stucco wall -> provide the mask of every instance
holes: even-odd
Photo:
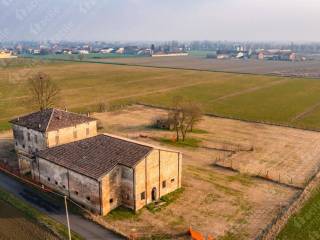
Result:
[[[28,128],[16,125],[13,125],[12,130],[13,128],[13,131],[15,146],[16,151],[19,152],[27,154],[32,154],[36,152],[37,151],[42,150],[46,148],[46,142],[44,133],[39,132],[32,129],[28,129]],[[28,136],[29,134],[30,139],[29,141]]]
[[[181,171],[182,163],[181,154],[175,152],[171,152],[162,150],[153,150],[147,157],[136,165],[135,170],[135,188],[136,206],[136,210],[140,209],[147,204],[152,203],[152,190],[156,188],[156,199],[158,199],[162,196],[167,194],[181,187]],[[141,195],[144,191],[145,195],[145,199],[141,199]],[[163,184],[164,180],[165,182],[164,186]]]
[[[47,145],[49,148],[52,147],[59,145],[76,141],[95,136],[97,135],[96,121],[92,121],[92,122],[85,123],[76,125],[71,127],[59,129],[60,130],[47,132]],[[87,133],[87,129],[89,129],[88,135]],[[57,135],[58,137],[58,142],[57,139]]]
[[[94,212],[100,213],[100,201],[99,182],[95,180],[85,176],[69,170],[50,162],[44,159],[37,158],[39,165],[40,177],[39,181],[50,188],[59,192],[69,197]]]

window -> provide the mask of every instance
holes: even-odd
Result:
[[[78,195],[79,194],[78,191],[75,191],[75,195]]]
[[[49,176],[47,179],[49,183],[51,179],[50,178]]]
[[[18,142],[15,142],[15,145],[18,146]]]
[[[66,187],[64,184],[63,186],[64,190]]]
[[[55,184],[58,185],[58,183],[59,182],[55,181]]]
[[[88,196],[85,198],[89,201],[90,201],[90,197]]]
[[[172,184],[175,180],[173,177],[171,180],[171,182]]]
[[[24,143],[22,147],[25,148],[25,147]]]
[[[77,130],[74,130],[73,133],[73,137],[76,138],[77,138]]]
[[[142,192],[141,195],[141,200],[143,200],[147,197],[145,197],[145,192]]]
[[[130,200],[130,195],[128,194],[126,194],[126,199],[129,200]]]
[[[59,143],[59,135],[56,135],[55,140],[56,145],[60,144]]]
[[[27,136],[28,141],[32,140],[31,139],[30,133],[28,131]]]
[[[86,128],[86,135],[89,135],[89,128]]]
[[[163,181],[162,184],[162,188],[166,188],[166,181]]]
[[[111,203],[113,203],[113,198],[112,198],[108,201]]]
[[[35,137],[35,143],[38,143],[38,139],[37,135],[33,136]]]

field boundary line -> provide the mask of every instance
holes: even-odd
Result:
[[[165,69],[180,70],[193,71],[206,72],[219,73],[234,74],[247,75],[258,76],[277,77],[281,78],[300,79],[304,79],[315,80],[320,78],[318,77],[310,77],[300,76],[284,75],[280,75],[276,73],[260,73],[241,72],[231,71],[213,70],[207,69],[185,68],[174,67],[164,66],[158,66],[133,64],[117,62],[107,62],[97,61],[81,60],[83,61],[78,60],[60,59],[42,58],[38,58],[23,56],[23,58],[26,58],[38,60],[59,61],[71,62],[80,63],[91,63],[111,65],[126,66],[139,67],[152,68]]]
[[[318,166],[316,173],[311,177],[303,191],[296,193],[291,199],[291,200],[287,206],[280,206],[281,208],[276,217],[263,229],[261,231],[255,239],[256,240],[274,240],[279,235],[282,230],[286,225],[291,217],[302,209],[305,204],[313,195],[318,188],[319,190],[320,178],[320,166]]]
[[[228,94],[224,96],[222,96],[213,100],[212,102],[215,102],[227,99],[228,98],[230,98],[241,95],[248,93],[250,93],[254,92],[258,90],[269,88],[274,86],[279,85],[283,83],[286,83],[290,80],[278,80],[262,86],[257,86],[233,93]]]
[[[314,105],[308,108],[304,111],[298,114],[291,119],[291,122],[296,122],[294,121],[300,120],[306,117],[315,111],[320,107],[320,102],[319,102]]]
[[[252,123],[266,125],[278,127],[282,127],[291,129],[295,129],[305,131],[320,133],[320,129],[314,128],[310,128],[300,127],[288,124],[274,123],[266,121],[259,121],[243,119],[235,117],[218,115],[219,114],[205,113],[204,112],[204,116],[211,117],[219,118],[223,119],[232,120],[238,121],[246,123]],[[173,109],[166,107],[149,104],[147,104],[140,102],[136,102],[130,105],[139,105],[147,107],[161,109],[169,111]]]

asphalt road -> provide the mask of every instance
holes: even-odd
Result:
[[[53,202],[48,202],[48,200],[44,198],[32,191],[30,187],[19,182],[8,176],[0,171],[0,187],[16,196],[17,197],[27,202],[40,211],[44,213],[57,221],[66,225],[65,209],[58,205]],[[71,228],[73,231],[79,234],[86,239],[91,240],[121,240],[125,238],[119,236],[108,230],[90,221],[85,219],[79,215],[74,214],[70,213],[69,216]]]

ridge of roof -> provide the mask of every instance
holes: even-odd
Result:
[[[36,156],[88,177],[98,180],[114,169],[114,166],[121,165],[132,168],[149,154],[153,149],[152,147],[139,144],[103,134],[101,134],[88,138],[65,144],[43,150],[38,152]]]
[[[102,133],[102,135],[104,135],[115,138],[121,140],[133,143],[140,145],[149,147],[155,149],[157,149],[165,151],[171,152],[182,153],[179,151],[174,150],[159,146],[156,145],[143,142],[134,140],[132,139],[120,136],[108,133]]]

